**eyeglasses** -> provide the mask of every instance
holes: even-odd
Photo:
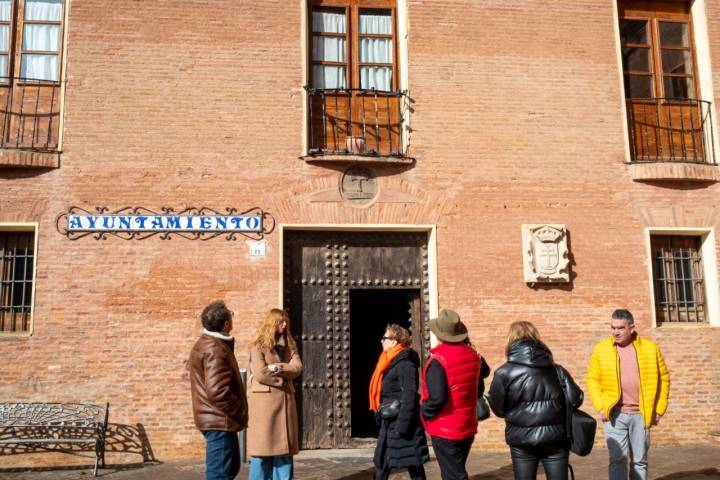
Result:
[[[394,338],[392,337],[384,336],[380,338],[384,341],[385,340],[394,340]]]

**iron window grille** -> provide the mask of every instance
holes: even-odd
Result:
[[[0,231],[0,332],[28,332],[31,324],[34,265],[34,232]]]
[[[707,323],[706,304],[703,274],[703,267],[700,248],[701,240],[698,236],[683,236],[653,235],[651,239],[657,323]]]

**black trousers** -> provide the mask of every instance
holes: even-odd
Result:
[[[425,473],[424,468],[422,465],[418,467],[407,467],[408,472],[412,480],[426,480],[426,476]],[[374,480],[387,480],[391,472],[391,467],[386,466],[382,469],[376,468],[374,474]]]
[[[431,436],[433,449],[440,469],[442,480],[468,480],[468,475],[466,469],[466,463],[470,448],[474,440],[474,436],[460,440],[452,440]]]
[[[539,447],[531,449],[511,447],[511,455],[515,480],[535,480],[537,476],[538,463],[542,462],[547,480],[568,480],[568,459],[569,453],[567,449],[555,447]]]

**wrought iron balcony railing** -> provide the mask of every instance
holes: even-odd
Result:
[[[407,104],[407,92],[357,89],[317,89],[306,87],[308,94],[309,118],[309,148],[308,152],[311,156],[334,155],[351,155],[405,157],[407,152],[403,137],[403,117]]]
[[[678,99],[653,98],[649,99],[627,99],[627,110],[630,139],[630,149],[633,162],[676,162],[716,164],[713,129],[710,102],[692,99]]]
[[[43,152],[57,152],[58,146],[60,119],[60,82],[14,77],[0,77],[0,148],[7,149],[22,149]]]

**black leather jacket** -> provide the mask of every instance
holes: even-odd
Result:
[[[506,418],[506,441],[511,447],[530,448],[541,446],[552,446],[567,448],[565,400],[563,388],[568,392],[572,407],[577,408],[583,403],[583,393],[566,370],[559,366],[559,380],[551,352],[544,344],[528,340],[521,340],[511,345],[508,354],[508,361],[496,370],[488,395],[489,404],[496,416]]]

